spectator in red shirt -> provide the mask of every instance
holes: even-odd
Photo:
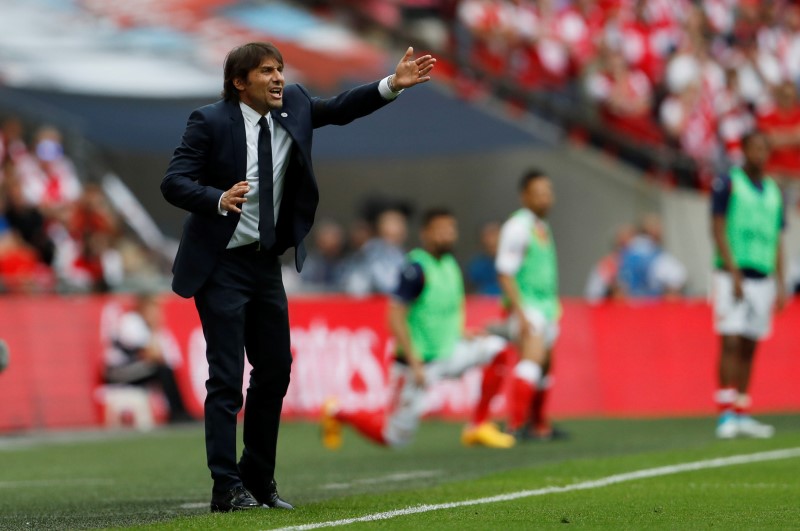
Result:
[[[772,147],[771,154],[766,165],[766,171],[774,177],[795,178],[800,178],[800,105],[798,105],[797,88],[791,81],[784,81],[773,90],[775,104],[773,108],[758,117],[758,128],[764,132]]]
[[[607,50],[602,68],[587,77],[587,87],[588,96],[598,104],[601,116],[608,126],[620,132],[628,134],[642,141],[656,142],[662,139],[658,128],[651,118],[651,109],[653,97],[652,86],[647,76],[642,72],[629,67],[619,52]]]
[[[498,0],[465,0],[458,7],[457,18],[460,25],[468,30],[472,42],[465,42],[460,45],[463,49],[459,50],[459,54],[469,61],[473,62],[494,75],[503,75],[506,69],[509,52],[509,42],[513,37],[513,32],[508,19],[509,9],[505,2]]]

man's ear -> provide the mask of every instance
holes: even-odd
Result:
[[[242,79],[237,77],[233,79],[233,84],[236,89],[240,91],[244,90],[246,87],[246,82]]]

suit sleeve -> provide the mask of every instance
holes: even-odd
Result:
[[[373,82],[344,92],[334,97],[326,99],[318,98],[311,98],[313,127],[316,128],[328,125],[344,125],[364,116],[368,115],[386,105],[391,101],[384,98],[379,91],[379,82]],[[301,87],[302,91],[308,96],[307,92]]]
[[[181,143],[176,149],[161,184],[161,191],[166,200],[176,206],[193,213],[209,215],[218,214],[218,204],[223,191],[210,186],[202,185],[199,181],[204,172],[211,143],[210,127],[201,111],[195,110],[190,116]]]

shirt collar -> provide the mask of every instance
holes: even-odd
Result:
[[[250,126],[253,127],[257,126],[261,116],[258,112],[253,109],[243,102],[239,101],[239,105],[242,112],[243,116]],[[266,116],[268,125],[272,128],[272,119],[269,113]]]

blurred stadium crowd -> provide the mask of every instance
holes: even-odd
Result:
[[[800,6],[788,0],[432,0],[393,2],[374,0],[365,3],[365,11],[387,26],[403,21],[410,31],[433,48],[448,49],[458,65],[478,70],[493,80],[502,79],[526,91],[547,92],[593,108],[606,131],[613,131],[656,149],[667,144],[688,155],[695,163],[691,177],[672,176],[674,180],[707,190],[714,175],[729,164],[741,161],[741,137],[755,126],[767,132],[775,148],[768,170],[777,177],[800,179],[800,109],[796,90],[800,77]],[[478,86],[465,79],[461,93],[480,92]],[[347,0],[320,4],[356,4]]]
[[[362,2],[341,0],[302,2],[319,13],[338,16],[357,11],[387,27],[398,27],[449,57],[441,69],[454,80],[459,93],[468,98],[487,90],[476,70],[531,92],[543,92],[590,106],[607,129],[654,147],[672,146],[691,157],[698,167],[692,185],[708,190],[714,175],[741,158],[740,138],[755,127],[766,131],[774,148],[767,170],[786,184],[791,205],[796,206],[800,179],[800,108],[797,91],[800,80],[800,6],[787,0],[369,0]],[[13,115],[4,120],[0,132],[0,292],[99,292],[117,290],[168,276],[168,268],[130,233],[100,187],[78,172],[64,149],[60,131],[49,126],[26,125]],[[394,272],[404,258],[408,240],[408,205],[371,206],[348,228],[332,220],[320,220],[314,231],[311,254],[301,277],[287,269],[287,289],[297,291],[342,291],[357,295],[390,291]],[[684,267],[664,252],[650,222],[642,221],[639,228],[621,226],[612,251],[588,274],[587,297],[679,294],[686,281]],[[497,293],[491,262],[497,223],[487,225],[479,236],[484,253],[463,264],[474,292]],[[638,251],[648,255],[648,259],[633,260]]]
[[[5,119],[0,127],[0,293],[93,292],[97,293],[126,288],[137,277],[156,277],[162,275],[144,247],[128,235],[118,213],[112,207],[100,186],[80,175],[63,146],[61,131],[51,126],[42,126],[31,132],[26,131],[23,122],[17,117],[12,116]]]
[[[61,131],[51,126],[41,126],[27,135],[21,120],[11,116],[3,121],[0,131],[0,293],[97,293],[134,290],[140,285],[161,285],[169,270],[128,229],[101,186],[82,177],[64,149]],[[311,249],[301,276],[291,266],[284,269],[286,287],[289,292],[336,292],[359,296],[393,292],[410,246],[409,227],[414,205],[404,200],[375,197],[365,200],[356,221],[347,227],[333,219],[320,219],[312,234]],[[619,231],[612,250],[590,273],[586,294],[589,299],[666,296],[679,296],[687,278],[684,267],[661,248],[660,220],[649,215],[639,227],[624,225]],[[500,225],[497,221],[482,226],[478,239],[482,250],[463,264],[470,291],[488,295],[500,294],[494,263]]]

